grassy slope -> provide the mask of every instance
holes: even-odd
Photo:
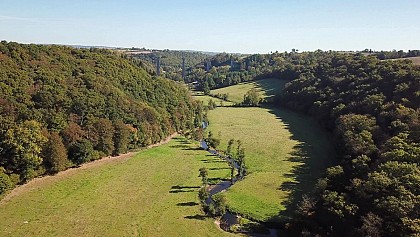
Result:
[[[409,58],[405,58],[393,59],[390,60],[410,60],[412,61],[414,65],[416,65],[420,66],[420,57],[410,57]]]
[[[221,132],[222,140],[221,149],[225,149],[227,141],[232,138],[242,140],[246,151],[246,163],[250,174],[242,181],[234,185],[226,194],[231,209],[254,219],[261,220],[267,220],[278,215],[279,211],[290,210],[301,195],[303,191],[311,190],[317,177],[331,161],[334,154],[333,149],[328,140],[327,136],[315,122],[306,117],[287,110],[258,108],[227,108],[218,108],[209,112],[210,128],[214,135]],[[280,213],[282,216],[288,213]]]
[[[24,192],[5,203],[0,204],[0,236],[227,236],[228,234],[218,229],[212,219],[204,218],[198,203],[197,191],[200,184],[198,173],[199,167],[217,168],[209,171],[209,178],[226,177],[230,175],[226,163],[222,163],[216,158],[208,155],[205,151],[190,149],[195,147],[180,138],[176,138],[168,144],[141,152],[134,157],[124,162],[108,164],[74,172],[66,177],[57,179],[52,178]]]
[[[415,65],[420,65],[420,57],[413,57],[409,58],[406,58],[412,61]]]
[[[242,102],[244,96],[246,92],[253,88],[257,89],[261,96],[265,98],[269,98],[279,93],[283,87],[286,82],[285,80],[278,79],[272,78],[268,78],[270,79],[266,79],[241,83],[237,85],[213,90],[211,92],[212,95],[219,94],[228,94],[228,100],[237,103]]]

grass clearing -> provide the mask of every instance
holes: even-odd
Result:
[[[198,176],[198,169],[206,166],[209,170],[209,178],[215,182],[219,179],[229,177],[228,165],[216,157],[196,148],[197,146],[190,143],[181,137],[176,137],[168,144],[140,152],[130,159],[120,162],[108,163],[75,172],[71,172],[59,178],[52,177],[43,182],[39,182],[6,202],[0,203],[0,236],[229,236],[230,234],[222,231],[214,224],[214,220],[203,216],[197,195],[201,180]]]
[[[205,96],[203,92],[195,92],[193,96],[196,100],[202,101],[205,104],[203,105],[208,105],[208,102],[211,100],[213,100],[219,108],[220,105],[221,106],[232,106],[233,104],[233,103],[229,101],[225,101],[221,99],[207,95],[206,94]]]
[[[247,82],[240,83],[237,85],[216,89],[211,91],[211,95],[222,94],[228,94],[228,100],[233,102],[238,103],[242,102],[245,94],[250,90],[254,88],[258,91],[263,98],[270,98],[281,92],[282,89],[287,81],[279,79],[273,78],[268,78],[270,79],[265,79]]]
[[[225,107],[209,111],[210,129],[216,136],[220,131],[222,142],[220,148],[225,149],[227,145],[227,141],[232,138],[241,140],[246,151],[246,164],[250,173],[244,180],[237,183],[225,193],[231,210],[242,214],[255,220],[266,221],[276,216],[286,216],[302,193],[312,189],[317,177],[330,165],[334,155],[334,150],[325,132],[312,120],[305,116],[283,109],[255,108],[243,108]]]
[[[420,57],[409,57],[407,58],[391,59],[392,60],[410,60],[412,61],[414,65],[416,65],[420,66]]]

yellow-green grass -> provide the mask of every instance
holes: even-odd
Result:
[[[254,88],[258,91],[262,98],[268,98],[272,97],[281,92],[284,86],[287,81],[279,79],[273,78],[268,78],[270,79],[265,79],[254,81],[240,83],[240,84],[233,86],[217,89],[211,91],[211,95],[224,94],[228,94],[228,100],[235,103],[239,103],[243,101],[244,96],[246,92]]]
[[[409,58],[405,58],[393,59],[391,60],[408,60],[412,61],[414,65],[416,65],[420,66],[420,57],[407,57]]]
[[[0,204],[0,236],[230,236],[215,225],[213,219],[204,217],[199,204],[197,191],[201,181],[197,171],[201,167],[207,167],[209,171],[209,179],[229,177],[229,170],[227,164],[222,162],[217,157],[209,156],[207,152],[193,149],[197,146],[191,144],[181,137],[177,137],[168,144],[140,152],[135,157],[123,162],[110,163],[79,170],[63,177],[57,178],[53,177],[44,182],[37,182],[36,186],[22,192],[8,201]]]
[[[193,97],[197,100],[201,101],[205,104],[203,105],[208,105],[208,103],[211,99],[212,100],[216,103],[217,106],[232,106],[233,104],[233,103],[229,101],[225,101],[218,98],[207,95],[204,95],[204,93],[196,92],[193,95]]]
[[[419,65],[420,65],[420,57],[412,57],[408,58],[405,58],[410,60],[414,63],[412,64]]]
[[[268,221],[273,218],[288,217],[296,202],[303,193],[312,189],[316,180],[334,158],[334,152],[327,135],[314,121],[302,115],[283,109],[255,108],[243,108],[225,107],[209,111],[208,115],[210,123],[209,130],[216,135],[221,133],[221,141],[220,149],[226,149],[227,141],[232,138],[241,140],[245,149],[246,159],[246,165],[250,173],[244,180],[237,183],[226,192],[229,208],[233,211],[255,220]]]

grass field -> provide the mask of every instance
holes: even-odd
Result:
[[[194,98],[197,100],[201,101],[205,104],[203,105],[208,105],[208,102],[211,100],[213,100],[216,104],[218,107],[222,105],[223,106],[232,106],[233,104],[233,103],[229,101],[225,101],[218,98],[206,95],[205,96],[203,92],[195,92],[194,94]]]
[[[412,61],[414,65],[416,65],[420,66],[420,57],[409,57],[407,58],[390,59],[393,60],[410,60]]]
[[[228,94],[228,100],[235,103],[239,103],[243,101],[244,96],[246,92],[254,88],[258,91],[263,98],[268,98],[272,97],[280,92],[284,86],[287,81],[273,78],[258,80],[256,81],[244,82],[237,85],[213,90],[211,92],[212,95],[221,94]]]
[[[209,177],[212,181],[230,176],[227,164],[201,150],[196,150],[194,145],[189,143],[181,137],[176,137],[168,144],[140,152],[133,158],[123,161],[115,162],[76,171],[60,177],[50,177],[30,186],[8,201],[0,203],[0,236],[230,236],[215,225],[213,219],[204,217],[198,202],[197,191],[201,181],[198,175],[198,168],[203,167],[209,168]]]
[[[416,65],[420,65],[420,57],[411,57],[409,58],[405,58],[410,60]]]
[[[230,209],[254,220],[266,221],[276,216],[287,216],[294,206],[296,201],[301,197],[302,193],[312,189],[317,178],[320,174],[333,160],[334,152],[327,135],[314,121],[306,117],[287,110],[262,108],[243,108],[225,107],[209,111],[209,116],[210,123],[209,130],[216,134],[221,133],[221,149],[226,149],[226,142],[232,138],[241,140],[246,151],[246,164],[250,173],[244,180],[235,184],[231,189],[226,192]]]

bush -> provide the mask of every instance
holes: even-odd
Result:
[[[14,186],[8,175],[4,173],[4,168],[0,167],[0,195],[2,195],[3,194]]]
[[[74,164],[79,165],[85,163],[94,159],[94,151],[92,143],[88,140],[84,139],[80,141],[75,143],[70,149],[69,154],[69,158]]]

